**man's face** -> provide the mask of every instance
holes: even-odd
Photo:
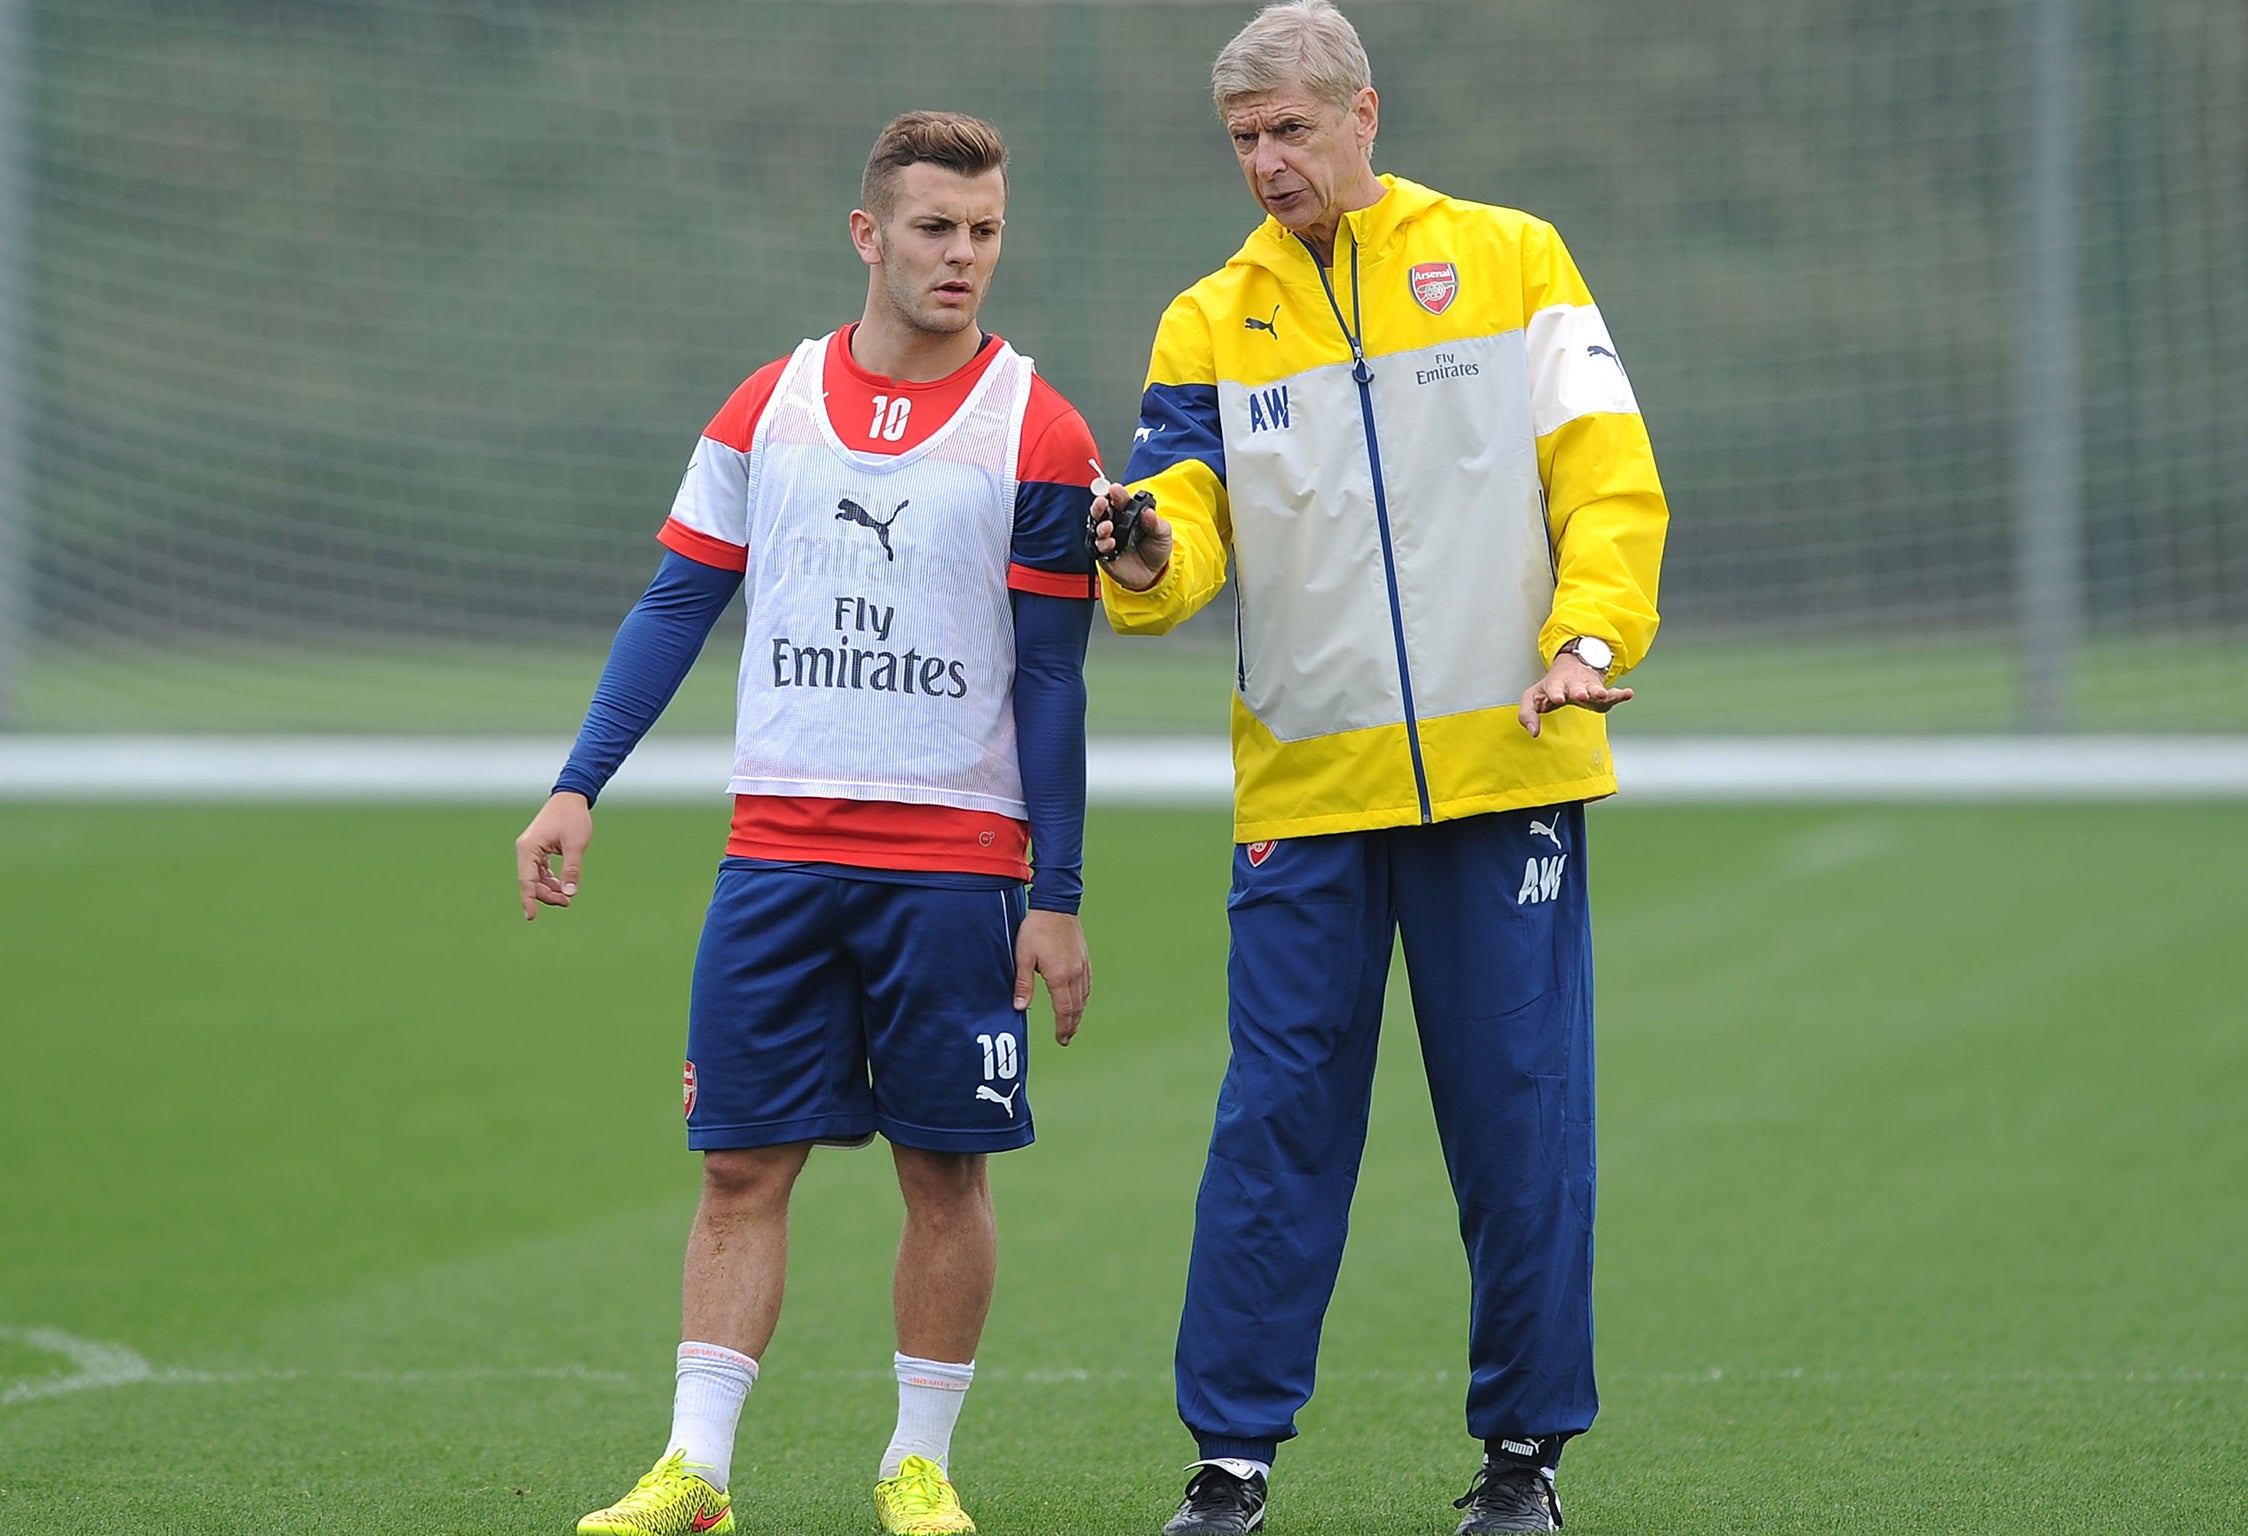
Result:
[[[973,325],[999,259],[1006,198],[1004,174],[997,169],[971,178],[926,162],[905,167],[893,182],[895,200],[889,217],[858,240],[861,256],[877,267],[880,292],[895,315],[914,329],[941,335],[953,335]]]
[[[1348,205],[1346,200],[1368,173],[1368,152],[1378,125],[1376,96],[1371,87],[1361,90],[1351,109],[1340,108],[1296,82],[1273,90],[1234,97],[1226,103],[1222,114],[1248,185],[1259,205],[1294,233],[1321,226],[1331,230]]]

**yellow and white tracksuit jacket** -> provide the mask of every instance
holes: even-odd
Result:
[[[1592,298],[1552,226],[1520,212],[1453,199],[1387,175],[1383,198],[1343,219],[1330,272],[1298,238],[1269,218],[1226,265],[1173,301],[1156,337],[1127,484],[1153,492],[1177,539],[1167,571],[1143,594],[1104,583],[1110,623],[1121,633],[1161,633],[1198,611],[1223,585],[1229,549],[1237,579],[1239,668],[1232,715],[1236,838],[1242,842],[1417,824],[1614,793],[1603,717],[1578,708],[1547,715],[1535,740],[1517,722],[1518,700],[1571,636],[1596,636],[1613,646],[1618,677],[1645,657],[1658,625],[1655,595],[1668,513],[1632,388]]]

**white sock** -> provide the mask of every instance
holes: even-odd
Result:
[[[756,1360],[713,1343],[686,1342],[678,1346],[673,1426],[665,1455],[677,1450],[717,1489],[727,1489],[739,1415],[760,1371]]]
[[[894,1368],[899,1387],[899,1410],[895,1432],[882,1460],[879,1476],[884,1479],[896,1477],[906,1456],[919,1455],[934,1461],[949,1474],[949,1443],[974,1372],[973,1362],[952,1363],[927,1360],[895,1353]]]

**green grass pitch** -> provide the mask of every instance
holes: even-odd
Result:
[[[0,807],[0,1532],[558,1533],[643,1471],[665,1432],[679,1252],[695,1183],[676,1117],[685,980],[724,812],[607,811],[581,906],[526,927],[513,912],[509,843],[521,817],[487,810],[52,808]],[[1600,1423],[1563,1469],[1572,1532],[2239,1532],[2248,1522],[2248,970],[2240,907],[2248,806],[1640,811],[1624,805],[1593,815],[1601,1010]],[[988,1536],[1153,1535],[1192,1452],[1170,1409],[1169,1359],[1194,1187],[1223,1055],[1225,823],[1213,814],[1098,814],[1090,838],[1096,1004],[1077,1047],[1034,1049],[1039,1146],[1000,1160],[1002,1289],[955,1451],[960,1484]],[[1393,1028],[1319,1391],[1279,1466],[1274,1536],[1446,1533],[1475,1455],[1460,1422],[1465,1279],[1410,1029]],[[897,1209],[884,1156],[821,1152],[799,1192],[791,1299],[745,1421],[737,1467],[745,1532],[860,1533],[892,1403],[886,1287]]]

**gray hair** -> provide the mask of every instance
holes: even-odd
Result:
[[[1227,102],[1240,96],[1273,90],[1292,83],[1303,85],[1320,98],[1346,109],[1371,82],[1370,63],[1355,28],[1329,0],[1293,0],[1264,7],[1219,53],[1212,67],[1212,93],[1221,115]]]

